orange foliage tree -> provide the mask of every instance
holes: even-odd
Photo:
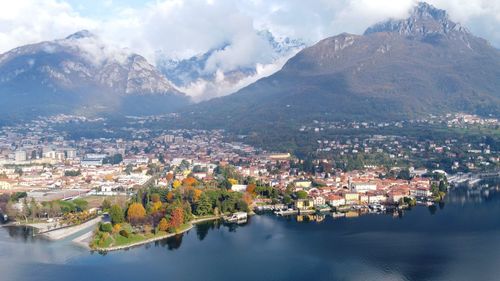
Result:
[[[246,203],[249,206],[251,206],[253,202],[253,198],[251,194],[249,192],[245,192],[242,197],[242,198]]]
[[[138,203],[132,203],[129,207],[128,211],[127,212],[127,217],[130,223],[134,224],[138,223],[145,219],[146,214],[146,211],[142,204]]]
[[[198,202],[202,193],[203,193],[203,191],[199,189],[194,189],[193,194],[193,200],[194,202]]]
[[[198,184],[197,180],[196,179],[192,177],[187,177],[189,178],[185,178],[182,182],[182,185],[187,186],[194,186]]]
[[[255,193],[256,185],[252,183],[250,184],[248,184],[246,190],[249,194],[254,195],[255,195]]]
[[[184,216],[184,212],[182,208],[180,207],[176,207],[178,208],[173,209],[171,216],[170,225],[172,227],[175,229],[177,229],[183,224]]]
[[[174,197],[174,193],[172,192],[168,192],[166,196],[166,200],[169,202],[173,202],[172,201]]]

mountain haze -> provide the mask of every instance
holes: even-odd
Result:
[[[500,116],[500,52],[483,39],[476,37],[459,24],[450,20],[446,12],[424,3],[419,3],[410,13],[408,18],[401,20],[392,19],[369,27],[363,35],[343,34],[325,39],[312,46],[301,51],[287,62],[281,70],[269,77],[262,79],[232,95],[202,103],[184,114],[195,125],[219,127],[255,128],[263,124],[297,124],[314,120],[385,120],[404,119],[426,115],[461,111],[489,115]]]

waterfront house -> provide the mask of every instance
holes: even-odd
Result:
[[[312,198],[314,199],[313,200],[314,206],[325,205],[326,203],[326,201],[324,197],[322,196],[316,196]]]
[[[314,206],[314,202],[312,199],[308,198],[304,199],[298,199],[295,203],[297,209],[302,210],[312,209]]]
[[[328,197],[328,204],[333,207],[337,207],[342,206],[346,204],[344,197],[337,195],[333,194],[329,196]]]
[[[354,192],[349,192],[344,194],[345,203],[348,205],[360,204],[359,203],[359,194]]]

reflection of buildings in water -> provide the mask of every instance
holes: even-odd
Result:
[[[345,216],[346,218],[350,218],[359,217],[360,213],[360,211],[358,210],[352,210],[347,212],[346,212]]]
[[[471,203],[482,203],[489,200],[494,196],[498,196],[500,193],[500,187],[499,183],[500,179],[492,179],[483,181],[481,184],[472,187],[467,185],[461,185],[454,187],[452,191],[448,193],[447,197],[447,201],[453,203],[464,204],[468,202]]]
[[[324,215],[316,215],[315,218],[316,222],[323,222],[325,220],[326,216]]]
[[[322,214],[317,215],[313,214],[310,214],[306,215],[297,215],[296,218],[297,222],[321,222],[325,220],[326,216]]]

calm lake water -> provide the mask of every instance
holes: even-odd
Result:
[[[443,204],[434,209],[417,207],[400,217],[389,215],[367,215],[355,218],[334,219],[328,215],[322,222],[310,221],[298,222],[296,218],[280,218],[269,215],[255,216],[244,226],[229,226],[213,223],[199,225],[184,235],[128,250],[105,254],[91,253],[72,244],[71,237],[63,241],[53,242],[32,238],[28,230],[20,228],[0,228],[0,281],[45,280],[70,280],[74,281],[105,280],[292,280],[500,280],[500,193],[497,188],[480,192],[452,191]]]

